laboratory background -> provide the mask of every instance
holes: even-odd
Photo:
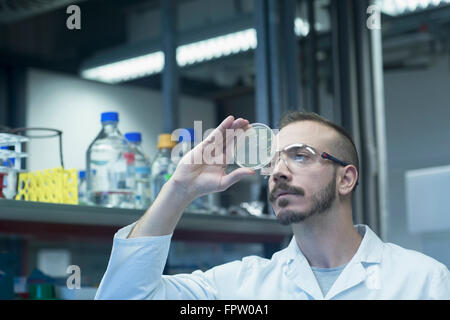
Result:
[[[353,200],[354,224],[366,224],[384,241],[424,253],[450,267],[450,0],[45,0],[0,1],[0,299],[93,299],[107,266],[115,231],[139,219],[174,172],[180,157],[170,157],[175,147],[182,154],[203,139],[203,134],[230,115],[276,128],[280,116],[291,109],[315,112],[345,127],[353,136],[359,152],[361,167],[359,185]],[[250,255],[270,258],[273,253],[287,246],[292,236],[291,228],[277,223],[268,201],[267,181],[260,174],[244,179],[227,190],[197,199],[186,209],[174,233],[164,274],[173,274],[203,270]],[[179,138],[171,135],[178,128]],[[238,168],[233,163],[227,170]]]

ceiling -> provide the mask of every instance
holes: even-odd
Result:
[[[64,7],[74,4],[77,4],[84,0],[0,0],[0,24],[12,23],[18,21],[40,14]]]
[[[81,0],[77,1],[59,0],[18,0],[14,1],[0,0],[0,65],[21,65],[47,69],[79,75],[80,65],[85,59],[102,50],[133,43],[147,37],[160,33],[160,20],[144,16],[144,12],[160,11],[160,0]],[[235,86],[241,87],[251,83],[253,59],[253,54],[216,61],[211,65],[202,64],[181,70],[181,90],[186,93],[211,97],[224,94],[223,90],[227,90]],[[81,30],[67,30],[66,20],[69,15],[65,12],[69,2],[80,6],[81,16]],[[180,28],[195,29],[200,30],[202,26],[199,21],[205,24],[211,23],[198,15],[189,21],[184,17],[188,16],[181,11],[182,21]],[[134,84],[155,88],[161,87],[161,79],[159,75],[130,82]],[[178,0],[178,5],[189,10],[199,10],[195,0]],[[241,1],[230,1],[239,13],[242,9]],[[211,12],[212,8],[206,8],[205,15]],[[229,11],[227,15],[231,16],[233,12]],[[211,66],[215,70],[211,73]],[[237,72],[243,76],[236,76]],[[252,1],[242,0],[247,3]],[[209,79],[213,75],[215,79]]]
[[[130,45],[146,39],[158,40],[161,30],[160,1],[152,0],[0,0],[0,64],[30,66],[60,71],[78,75],[81,63],[97,52],[119,46]],[[180,69],[181,83],[180,87],[183,93],[215,98],[252,93],[254,78],[254,54],[250,51],[244,53]],[[448,39],[450,12],[443,9],[438,17],[433,10],[412,16],[392,19],[386,16],[386,27],[383,34],[385,39],[391,39],[392,46],[386,40],[386,57],[385,64],[391,68],[405,68],[405,57],[416,60],[418,56],[411,55],[413,48],[419,46],[421,55],[428,55],[433,52],[427,50],[436,39]],[[252,0],[213,1],[209,0],[178,0],[178,31],[182,33],[187,30],[198,30],[198,36],[214,26],[233,25],[236,16],[244,16],[252,13]],[[67,13],[66,9],[69,3],[78,5],[81,10],[81,30],[68,30],[66,26]],[[131,84],[155,88],[161,88],[161,74],[131,81]],[[318,21],[327,26],[326,0],[321,0],[316,2],[321,10]],[[411,35],[412,39],[403,43],[404,56],[397,53],[398,42],[394,37],[406,39]],[[320,55],[325,62],[330,59],[326,40]],[[426,22],[428,37],[414,38]],[[304,16],[304,9],[296,15]],[[326,73],[330,66],[324,63]],[[438,25],[433,25],[434,21],[439,21]]]

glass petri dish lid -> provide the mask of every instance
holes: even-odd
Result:
[[[234,146],[234,161],[238,166],[246,168],[252,168],[256,170],[263,168],[269,164],[275,155],[276,149],[275,136],[273,130],[265,124],[259,123],[254,123],[249,125],[248,129],[235,135]]]

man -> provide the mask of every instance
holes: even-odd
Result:
[[[313,113],[291,112],[281,120],[276,155],[271,165],[272,171],[269,180],[270,200],[277,218],[282,224],[291,224],[294,235],[288,247],[274,254],[270,260],[252,256],[218,266],[204,272],[198,270],[190,274],[162,275],[168,253],[171,237],[184,209],[193,199],[211,192],[223,191],[244,177],[255,173],[250,169],[240,168],[226,175],[226,165],[214,164],[200,164],[192,160],[210,146],[224,143],[225,152],[229,142],[220,140],[227,129],[246,129],[249,125],[247,120],[228,117],[212,133],[209,137],[184,157],[172,177],[164,186],[156,200],[139,221],[118,231],[115,236],[110,261],[96,296],[97,299],[450,299],[450,275],[446,266],[420,253],[382,242],[368,226],[362,225],[352,226],[352,194],[357,184],[359,167],[357,151],[349,134],[341,127]],[[216,153],[215,158],[225,155]]]

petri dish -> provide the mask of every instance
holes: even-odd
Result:
[[[252,168],[255,170],[261,169],[269,164],[275,154],[276,149],[275,142],[275,136],[272,129],[266,125],[261,123],[250,124],[248,129],[235,135],[234,152],[234,161],[239,167]]]

